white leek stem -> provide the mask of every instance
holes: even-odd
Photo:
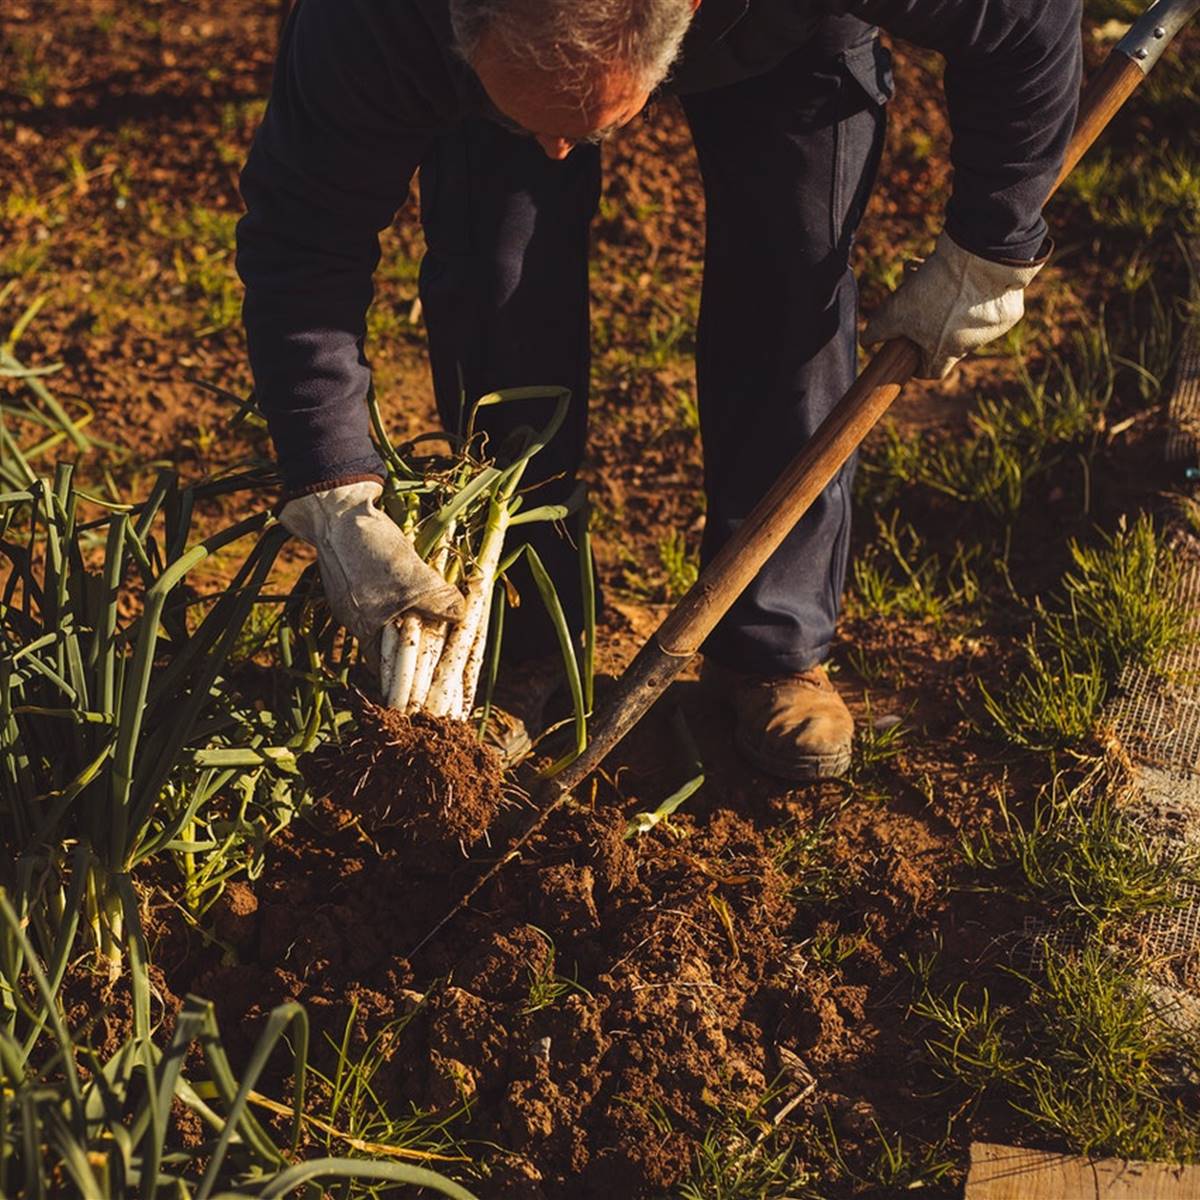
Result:
[[[420,617],[414,613],[408,613],[401,618],[398,631],[398,640],[394,653],[391,678],[384,698],[386,706],[403,712],[407,709],[416,673],[422,638],[422,623]]]
[[[423,630],[415,677],[409,698],[407,712],[414,712],[424,707],[436,667],[445,644],[447,627],[443,621]]]
[[[379,670],[380,674],[380,699],[387,705],[394,673],[394,665],[399,639],[399,632],[395,624],[390,621],[381,629]]]
[[[431,689],[434,700],[435,708],[431,708],[427,701],[426,710],[436,715],[458,719],[462,701],[462,674],[457,671],[452,671],[447,678],[443,687],[437,690]]]
[[[475,697],[484,660],[484,655],[490,623],[490,611],[495,582],[493,575],[488,594],[488,600],[469,649],[463,680],[461,703],[457,716],[462,720],[469,720],[474,709]]]
[[[424,625],[418,657],[416,671],[406,710],[411,713],[420,710],[424,707],[436,667],[441,655],[447,635],[447,625],[443,621]],[[429,560],[431,566],[450,582],[454,582],[459,564],[457,559],[450,563],[451,542],[458,523],[453,521],[445,532],[437,549]]]
[[[460,716],[464,700],[465,678],[471,651],[481,630],[486,631],[494,585],[508,525],[508,509],[494,500],[489,507],[488,521],[476,561],[476,569],[468,584],[465,618],[450,631],[435,671],[424,708],[435,716]]]
[[[474,632],[480,620],[479,581],[476,577],[469,583],[464,616],[460,623],[449,631],[433,674],[429,689],[423,704],[424,709],[435,716],[456,716],[461,705],[462,679]]]

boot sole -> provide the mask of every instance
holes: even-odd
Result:
[[[495,717],[489,720],[482,739],[482,743],[499,754],[504,770],[512,769],[530,755],[533,749],[533,741],[524,722],[506,713],[507,719],[498,730]]]
[[[734,740],[736,748],[749,762],[763,772],[774,777],[793,782],[807,782],[841,777],[849,770],[852,759],[852,751],[850,745],[836,752],[808,755],[786,759],[777,759],[747,744],[744,739],[735,732]]]

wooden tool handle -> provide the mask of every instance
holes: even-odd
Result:
[[[1062,167],[1052,186],[1048,197],[1053,196],[1116,113],[1145,78],[1143,70],[1122,53],[1114,52],[1088,83],[1081,98],[1076,127],[1066,153]]]
[[[692,656],[726,612],[861,443],[917,369],[921,352],[903,337],[885,344],[826,418],[802,451],[797,455],[714,558],[691,589],[664,620],[655,638],[664,652],[676,656]]]

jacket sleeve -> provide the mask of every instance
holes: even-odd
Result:
[[[944,81],[952,136],[953,193],[946,212],[946,230],[964,249],[988,259],[1028,261],[1038,257],[1047,232],[1040,212],[1063,160],[1075,122],[1081,77],[1081,0],[844,0],[836,6],[903,38],[941,53],[946,61]]]
[[[366,313],[373,295],[372,276],[380,255],[378,233],[392,222],[431,137],[403,120],[404,98],[384,49],[389,39],[372,26],[382,7],[359,0],[301,0],[284,31],[268,106],[240,179],[246,211],[237,229],[237,266],[246,289],[243,313],[257,402],[267,419],[287,496],[384,473],[372,443],[366,399],[371,373],[364,349]]]

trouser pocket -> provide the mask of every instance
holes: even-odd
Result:
[[[868,41],[849,47],[838,55],[842,77],[836,126],[830,210],[833,244],[847,256],[874,184],[882,153],[886,130],[886,106],[895,91],[890,51],[874,36]]]

